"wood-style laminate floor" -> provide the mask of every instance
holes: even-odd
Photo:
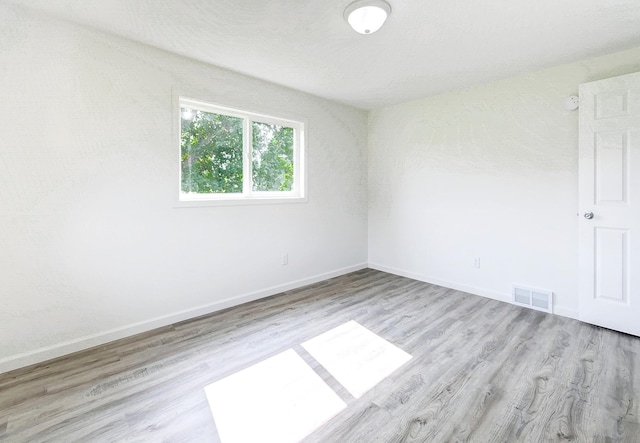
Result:
[[[596,443],[640,442],[640,339],[583,323],[368,269],[102,346],[42,364],[0,375],[0,442],[220,442],[203,387],[286,350],[295,349],[345,402],[348,407],[306,438],[305,442],[582,442]],[[304,342],[352,319],[413,356],[411,360],[360,398],[354,398],[299,345]],[[245,425],[252,426],[252,417],[247,416]]]

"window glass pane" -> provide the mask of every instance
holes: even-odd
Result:
[[[215,193],[242,193],[243,183],[243,119],[229,116],[181,107],[181,189],[183,193],[196,193],[200,194]]]
[[[294,172],[293,156],[294,138],[294,128],[263,123],[252,122],[252,133],[253,149],[252,153],[253,171],[253,191],[291,191],[293,186]]]

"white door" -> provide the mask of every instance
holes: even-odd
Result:
[[[579,148],[579,318],[583,321],[635,335],[640,337],[640,72],[580,85]]]

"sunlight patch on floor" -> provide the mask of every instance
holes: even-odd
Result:
[[[346,404],[339,397],[307,364],[296,352],[290,349],[227,377],[206,387],[205,391],[218,431],[222,443],[272,442],[276,443],[293,443],[301,440],[345,408]]]
[[[409,354],[400,349],[354,321],[350,321],[301,344],[305,350],[310,354],[340,383],[357,399],[412,358]]]

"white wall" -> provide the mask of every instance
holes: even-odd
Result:
[[[0,6],[0,193],[0,372],[241,302],[366,266],[367,257],[366,113],[118,38],[28,13],[20,8]],[[308,121],[308,203],[252,206],[176,208],[178,157],[174,101],[177,94],[225,105]],[[289,253],[289,266],[281,266],[281,254]]]
[[[502,300],[509,299],[513,283],[554,291],[556,313],[575,317],[578,308],[577,287],[578,277],[577,202],[578,154],[577,111],[564,110],[563,101],[567,96],[577,94],[578,84],[640,70],[640,48],[524,75],[473,88],[373,111],[369,118],[369,262],[372,267]],[[480,269],[473,267],[474,257],[481,257]]]

